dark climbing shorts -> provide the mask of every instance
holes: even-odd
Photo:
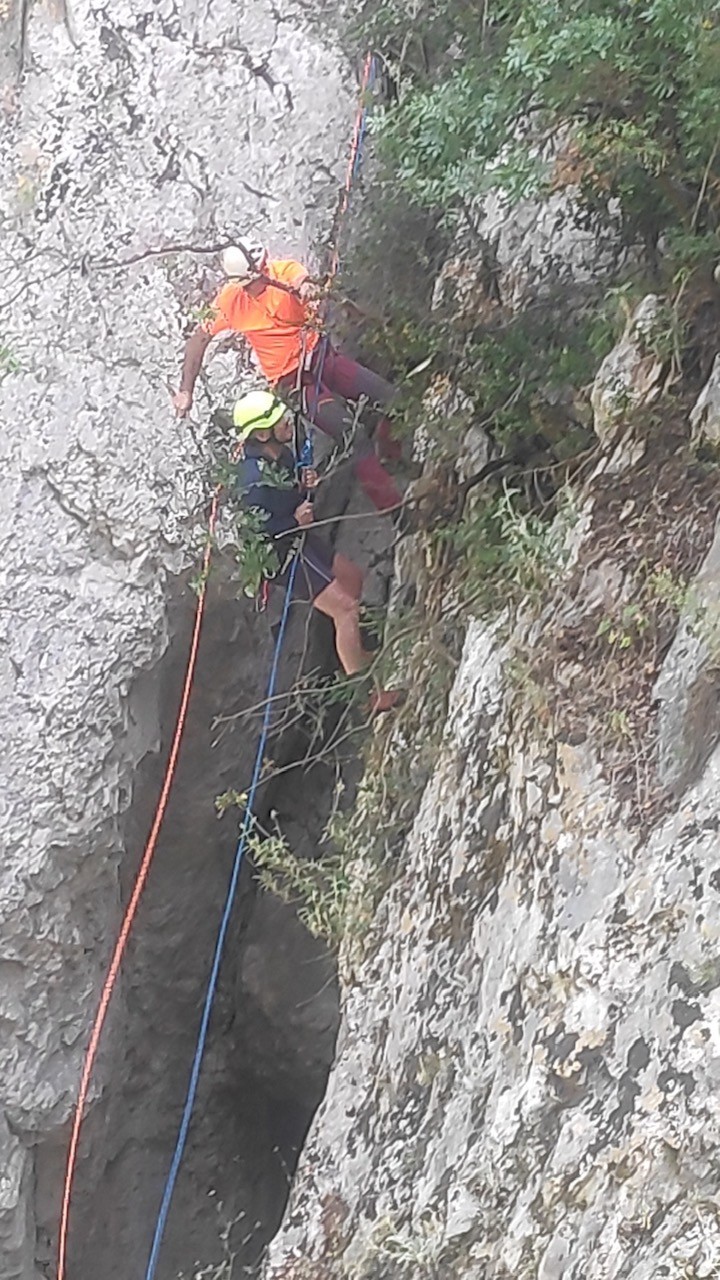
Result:
[[[317,597],[334,579],[332,565],[322,545],[310,535],[306,535],[298,553],[299,561],[295,575],[292,597],[294,601],[312,603]],[[273,579],[274,583],[286,587],[290,578],[291,562]]]

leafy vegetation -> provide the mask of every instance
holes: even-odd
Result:
[[[365,0],[355,9],[350,35],[358,48],[377,48],[397,92],[371,115],[380,160],[374,225],[363,232],[376,258],[379,250],[394,286],[382,298],[382,314],[366,339],[367,354],[401,376],[429,356],[430,373],[406,386],[400,412],[412,433],[422,413],[422,395],[430,380],[444,373],[471,401],[479,422],[499,445],[540,432],[565,458],[587,446],[587,418],[575,411],[600,362],[625,325],[634,301],[649,291],[665,293],[664,325],[652,348],[679,370],[692,327],[693,286],[708,281],[720,254],[720,113],[715,88],[720,70],[720,16],[709,0],[692,0],[680,11],[673,0],[623,0],[615,7],[598,0],[485,0],[477,6],[452,0]],[[629,257],[607,264],[569,299],[566,288],[548,286],[530,308],[520,309],[504,296],[493,245],[483,236],[483,201],[491,192],[513,202],[532,195],[538,208],[559,192],[573,197],[561,216],[585,231],[612,230],[612,244],[633,249]],[[413,243],[414,278],[404,270],[408,241],[397,244],[390,223],[410,225],[408,208],[433,219],[435,229]],[[434,279],[441,261],[458,254],[459,276],[447,278],[431,309],[425,281]],[[370,274],[361,249],[354,254],[361,276]],[[569,390],[576,401],[567,412],[557,410]],[[462,262],[472,268],[463,286]]]
[[[380,724],[367,746],[364,775],[353,795],[352,806],[340,801],[345,787],[340,782],[316,858],[297,857],[281,830],[263,831],[257,823],[249,840],[261,887],[293,905],[311,934],[337,950],[344,941],[346,958],[350,963],[366,949],[378,902],[397,873],[399,851],[415,815],[426,782],[434,766],[444,726],[447,698],[457,659],[455,652],[460,635],[455,618],[429,617],[418,607],[387,626],[384,647],[375,664],[375,677],[387,685],[416,686],[422,690],[421,699]],[[219,817],[232,808],[244,809],[246,796],[231,790],[215,798]],[[351,684],[324,690],[322,699],[329,704],[353,694]],[[413,751],[407,751],[408,736],[418,738]]]
[[[317,859],[299,858],[281,837],[272,837],[264,839],[256,838],[252,840],[253,858],[259,869],[259,880],[263,888],[273,893],[284,901],[296,905],[298,917],[314,937],[322,938],[331,947],[337,947],[347,931],[347,907],[352,881],[347,861],[341,852],[331,852]]]
[[[597,0],[486,0],[479,15],[461,0],[417,3],[412,25],[402,0],[367,1],[360,7],[355,34],[382,49],[400,84],[400,101],[381,116],[378,131],[385,158],[411,198],[454,214],[490,190],[501,188],[510,199],[576,186],[587,210],[614,216],[618,204],[629,232],[657,240],[664,231],[673,230],[673,250],[694,257],[706,250],[717,253],[716,231],[720,209],[720,123],[716,90],[720,71],[720,18],[710,0],[621,0],[615,7]],[[683,247],[678,232],[692,236],[692,243]]]
[[[478,503],[456,529],[448,531],[459,560],[456,573],[464,585],[464,594],[476,609],[480,605],[483,612],[494,612],[500,604],[504,607],[512,603],[530,605],[538,602],[561,575],[567,560],[566,538],[576,519],[574,499],[570,488],[565,488],[557,495],[553,507],[556,517],[551,521],[523,508],[518,501],[518,490],[505,486],[495,498]]]
[[[253,598],[257,594],[264,580],[275,577],[280,571],[288,556],[288,546],[275,543],[267,533],[267,513],[259,508],[248,508],[241,504],[241,497],[237,490],[237,464],[232,458],[217,461],[214,471],[213,481],[227,491],[229,498],[227,508],[230,537],[223,544],[235,562],[235,578],[243,594]],[[261,483],[264,487],[286,489],[292,486],[292,481],[270,461],[260,460]],[[196,591],[202,584],[202,576],[191,584]]]
[[[552,498],[595,442],[587,392],[602,359],[624,330],[638,300],[650,290],[664,294],[647,347],[668,369],[668,386],[676,382],[693,341],[694,306],[720,254],[720,112],[714,93],[720,67],[720,16],[709,0],[692,0],[680,11],[673,0],[576,0],[483,0],[478,6],[452,0],[364,0],[354,10],[350,35],[358,48],[375,47],[396,91],[372,115],[382,192],[369,239],[376,257],[379,245],[394,285],[383,301],[383,315],[365,339],[369,357],[401,375],[429,359],[427,373],[404,382],[397,417],[414,440],[419,429],[450,469],[462,454],[468,423],[481,428],[497,449],[524,457],[523,473],[541,477],[541,490],[530,496],[523,477],[468,508],[459,526],[434,535],[450,544],[445,562],[464,563],[463,588],[475,599],[484,582],[509,581],[512,594],[537,591],[558,564],[547,525],[558,509]],[[612,227],[614,242],[634,250],[572,291],[550,285],[525,308],[503,296],[503,274],[483,233],[483,201],[491,192],[511,202],[531,195],[537,209],[559,192],[573,197],[564,214],[589,231]],[[426,211],[444,229],[445,246],[430,232],[412,247],[421,283],[415,297],[402,266],[408,245],[396,246],[389,222],[409,216],[403,206]],[[424,280],[455,254],[457,260],[430,304]],[[429,414],[427,392],[444,381],[453,394],[440,395],[443,409]],[[452,408],[455,391],[464,397],[463,413]]]
[[[263,513],[254,509],[245,509],[237,507],[232,514],[233,538],[229,546],[237,568],[237,579],[244,594],[252,598],[257,594],[264,580],[275,576],[281,567],[279,557],[265,531],[267,516]]]

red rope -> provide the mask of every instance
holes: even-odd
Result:
[[[346,177],[337,213],[338,236],[336,236],[328,274],[329,279],[333,279],[337,273],[339,264],[339,256],[338,239],[340,226],[348,208],[358,151],[366,108],[363,100],[368,86],[373,64],[373,53],[368,53],[364,66],[360,89],[360,99],[355,121],[353,135],[346,173]]]
[[[212,538],[217,516],[219,490],[213,496],[208,526],[208,537],[205,549],[193,632],[180,705],[163,783],[154,818],[130,899],[124,914],[119,935],[111,958],[85,1056],[73,1121],[64,1180],[58,1250],[57,1280],[65,1280],[70,1206],[77,1164],[79,1140],[93,1070],[104,1025],[126,947],[150,868],[175,774],[197,660],[201,628],[205,607],[208,574],[212,548]]]

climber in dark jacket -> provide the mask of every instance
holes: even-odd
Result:
[[[371,662],[371,656],[363,646],[360,630],[359,607],[363,576],[358,566],[342,555],[328,557],[321,541],[312,531],[314,516],[312,503],[297,483],[295,458],[290,447],[293,437],[293,415],[271,391],[256,391],[248,394],[236,403],[233,416],[242,447],[242,456],[238,464],[235,491],[246,509],[263,513],[262,534],[270,539],[281,569],[269,582],[286,586],[290,577],[293,548],[297,548],[298,562],[293,584],[293,599],[306,602],[333,620],[338,658],[347,675],[357,674]],[[398,696],[389,690],[374,694],[371,705],[374,711],[386,710],[395,705]],[[313,490],[319,481],[313,469],[305,469],[301,477],[304,490]]]

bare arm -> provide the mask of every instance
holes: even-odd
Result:
[[[306,304],[318,302],[323,295],[323,289],[321,284],[316,281],[306,277],[300,284],[296,286],[296,290],[301,301]]]
[[[173,403],[179,417],[185,417],[191,406],[195,384],[201,367],[206,349],[212,339],[212,335],[208,334],[202,328],[197,328],[188,339],[185,348],[180,387],[179,391],[173,396]]]

